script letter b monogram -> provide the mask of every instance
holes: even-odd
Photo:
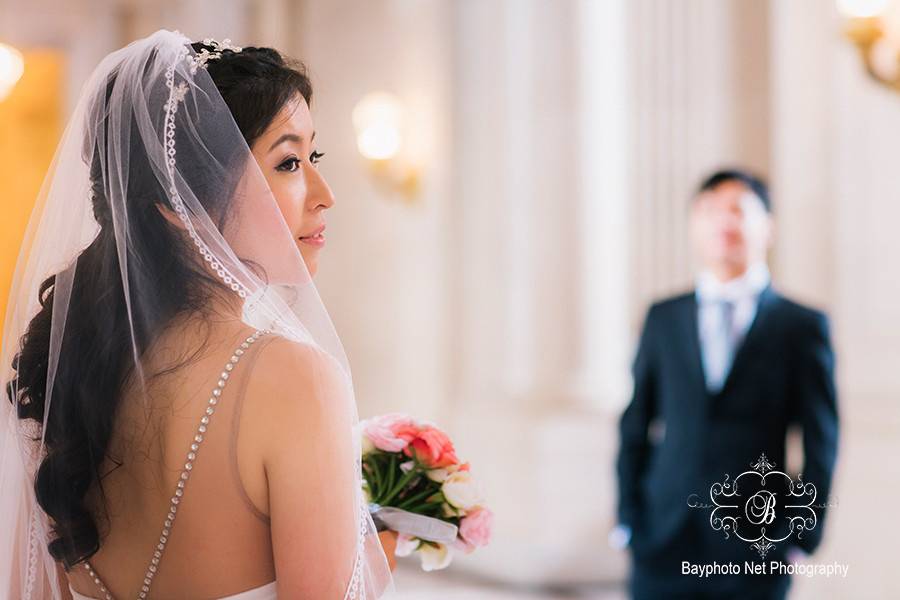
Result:
[[[776,500],[775,496],[772,492],[765,490],[761,490],[749,498],[745,505],[745,513],[750,523],[755,525],[770,524],[774,521]]]

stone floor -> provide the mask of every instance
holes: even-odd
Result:
[[[564,590],[521,588],[485,581],[480,581],[452,571],[432,573],[425,573],[419,570],[415,564],[399,566],[395,575],[396,593],[390,597],[394,600],[625,600],[626,596],[622,590],[616,587],[605,589],[597,588]]]

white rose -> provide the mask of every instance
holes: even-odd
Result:
[[[446,480],[450,473],[447,469],[443,468],[439,468],[437,469],[433,469],[426,471],[426,476],[432,481],[440,483]]]
[[[422,545],[418,552],[420,556],[422,569],[425,571],[432,571],[446,568],[452,560],[452,556],[447,546],[443,544],[426,543]]]
[[[361,437],[361,455],[364,457],[374,452],[376,448],[373,442],[364,433]]]
[[[471,476],[468,471],[459,471],[449,475],[444,481],[442,487],[443,494],[446,499],[452,506],[465,510],[469,510],[478,505],[483,503],[483,494],[480,486]]]
[[[456,464],[441,468],[437,468],[426,471],[426,476],[431,480],[440,483],[444,482],[450,475],[460,470],[460,464]]]
[[[411,555],[418,547],[420,543],[418,539],[407,534],[399,533],[398,535],[395,550],[395,556],[400,557],[405,557]]]

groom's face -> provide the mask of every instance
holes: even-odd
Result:
[[[718,272],[741,274],[752,262],[765,261],[772,235],[772,225],[771,218],[760,198],[743,183],[736,181],[725,181],[713,189],[701,192],[693,203],[691,219],[691,234],[699,260],[703,267]]]

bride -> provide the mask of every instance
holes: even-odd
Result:
[[[309,109],[311,87],[302,65],[291,63],[271,48],[240,48],[208,39],[194,44],[177,32],[159,31],[105,57],[86,84],[37,201],[21,251],[4,326],[0,376],[6,401],[0,403],[0,592],[3,598],[221,598],[255,600],[275,598],[348,599],[377,598],[390,588],[394,536],[376,531],[361,492],[355,404],[347,358],[312,282],[325,241],[325,213],[335,200],[316,166],[320,158]]]

